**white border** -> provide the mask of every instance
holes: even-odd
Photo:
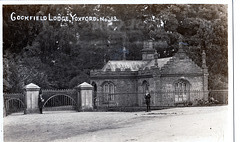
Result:
[[[234,136],[233,123],[233,89],[233,35],[232,37],[233,33],[232,20],[232,3],[229,3],[228,6],[228,87],[229,85],[228,90],[228,126],[225,132],[226,136],[224,140],[224,141],[229,142],[230,142],[234,141],[233,134]]]
[[[0,80],[0,141],[4,142],[3,141],[3,59],[2,61],[3,57],[3,53],[2,55],[3,47],[2,48],[3,44],[3,21],[2,17],[3,19],[2,13],[3,15],[2,10],[2,4],[0,4],[1,8],[0,9],[0,16],[1,14],[0,25],[1,28],[0,33],[0,38],[1,36],[0,41],[1,41],[0,44],[0,58],[1,56],[0,61],[0,77],[1,75]]]
[[[58,0],[30,1],[31,0],[15,1],[4,0],[0,2],[1,7],[0,12],[1,16],[0,23],[1,30],[0,31],[1,42],[0,47],[1,47],[0,56],[2,57],[2,46],[3,36],[2,29],[3,31],[2,14],[2,5],[13,5],[36,4],[48,4],[46,5],[53,4],[228,4],[228,63],[229,71],[228,69],[229,77],[229,89],[228,120],[229,124],[227,129],[227,133],[225,139],[226,142],[230,142],[234,140],[233,135],[234,131],[233,130],[233,105],[235,105],[235,128],[237,132],[235,132],[236,139],[235,140],[236,142],[240,140],[238,133],[240,129],[240,124],[239,122],[240,118],[239,113],[237,113],[239,106],[239,102],[236,100],[240,100],[239,94],[237,88],[237,80],[240,80],[240,70],[237,66],[237,62],[240,57],[238,53],[240,53],[240,46],[236,47],[240,44],[240,40],[236,38],[239,32],[239,26],[234,27],[235,32],[234,33],[235,37],[234,46],[235,44],[234,51],[234,61],[235,65],[234,67],[235,71],[234,78],[235,87],[234,91],[235,95],[233,100],[233,44],[233,39],[232,34],[233,36],[232,17],[232,0],[151,0],[147,2],[144,0],[130,0],[132,1],[114,0],[110,1],[108,0],[101,1],[97,0],[83,0],[79,1],[75,0],[64,0],[56,1]],[[0,57],[0,70],[1,68],[0,76],[1,74],[0,83],[0,102],[1,100],[0,107],[0,115],[1,119],[0,124],[0,141],[3,141],[3,102],[3,78],[2,80],[3,74],[3,63]],[[239,0],[235,0],[234,5],[235,3],[234,10],[235,20],[234,25],[240,25],[240,12],[238,7],[240,4]],[[233,104],[233,101],[236,102]]]
[[[148,0],[150,1],[142,0],[103,0],[64,0],[17,0],[19,1],[11,0],[2,0],[2,2],[0,3],[7,4],[227,4],[231,3],[231,0]]]
[[[239,136],[240,130],[240,108],[240,95],[239,85],[240,77],[240,68],[239,64],[240,58],[239,53],[240,55],[240,39],[239,41],[240,33],[240,14],[240,10],[239,8],[240,2],[239,0],[235,0],[233,4],[234,4],[233,8],[234,12],[234,107],[235,131],[235,141],[238,142],[240,141],[240,134]]]

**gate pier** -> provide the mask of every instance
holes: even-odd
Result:
[[[32,83],[31,83],[25,86],[26,93],[25,96],[25,103],[26,107],[24,111],[24,114],[35,113],[39,113],[38,100],[39,95],[40,87]]]
[[[85,82],[81,84],[76,87],[77,91],[78,91],[77,96],[77,111],[89,111],[93,110],[93,86]]]

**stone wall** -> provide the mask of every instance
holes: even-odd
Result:
[[[145,103],[145,97],[144,99],[145,94],[144,90],[143,87],[144,89],[143,82],[146,81],[149,85],[148,87],[149,91],[150,95],[151,93],[151,103],[153,106],[154,102],[154,100],[153,102],[155,95],[155,88],[154,81],[152,77],[151,78],[149,77],[146,77],[138,79],[138,87],[137,85],[138,89],[138,104],[139,106],[143,106],[147,105]]]
[[[202,68],[198,66],[193,62],[190,58],[186,57],[182,59],[179,59],[178,56],[173,57],[170,61],[167,62],[169,63],[165,64],[161,70],[161,74],[200,74],[198,73],[202,74]]]
[[[189,76],[183,75],[183,76],[167,77],[162,77],[158,80],[160,80],[160,86],[155,88],[158,90],[156,91],[164,91],[162,90],[169,91],[174,91],[175,87],[174,89],[174,82],[175,82],[181,79],[188,81],[190,84],[190,90],[203,90],[203,80],[202,76]],[[157,85],[159,85],[158,83]]]
[[[169,61],[165,64],[161,70],[161,75],[158,76],[155,80],[156,87],[156,91],[161,93],[157,93],[157,98],[156,105],[158,105],[169,106],[174,105],[174,93],[162,93],[164,92],[169,91],[173,91],[175,90],[174,83],[179,80],[181,79],[186,81],[189,82],[190,86],[190,91],[193,93],[190,93],[190,97],[189,97],[191,102],[196,100],[197,99],[203,99],[205,98],[203,93],[204,89],[203,72],[202,68],[198,66],[189,58],[188,58],[184,52],[180,53],[178,53]],[[193,89],[194,90],[197,90],[198,93],[194,93]]]
[[[184,75],[184,76],[166,77],[161,77],[159,80],[161,81],[157,81],[156,86],[160,85],[158,86],[160,87],[156,87],[156,97],[157,97],[156,101],[156,105],[165,106],[173,106],[175,101],[174,98],[174,90],[175,92],[174,82],[175,82],[181,79],[188,81],[190,84],[190,89],[189,91],[191,92],[189,97],[191,102],[196,101],[196,99],[204,99],[203,90],[203,77],[201,76],[190,76]],[[199,93],[200,92],[202,93]]]
[[[114,98],[114,102],[115,102],[119,103],[114,105],[124,105],[121,103],[124,103],[124,99],[128,98],[127,99],[131,104],[128,105],[137,105],[138,96],[137,95],[137,79],[131,78],[133,79],[122,78],[124,79],[118,78],[112,79],[108,78],[110,79],[93,79],[91,80],[91,84],[96,83],[97,89],[97,95],[102,95],[101,93],[103,93],[103,87],[104,83],[109,82],[111,82],[115,87],[115,92],[114,92],[116,96]],[[121,96],[122,94],[122,98]],[[100,96],[96,96],[98,97]]]
[[[110,82],[114,84],[115,86],[115,93],[125,93],[129,92],[130,93],[137,92],[137,88],[136,90],[137,84],[137,79],[92,79],[91,81],[91,85],[94,81],[96,83],[97,87],[97,92],[102,92],[103,90],[103,86],[105,82]]]

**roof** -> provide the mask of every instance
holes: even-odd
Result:
[[[161,58],[157,60],[158,64],[158,66],[160,69],[173,57],[169,57],[167,58]],[[144,70],[147,66],[149,69],[152,65],[153,67],[155,63],[155,60],[151,60],[145,67],[144,65]]]
[[[83,83],[77,86],[78,87],[82,87],[80,88],[85,87],[94,87],[92,85],[85,82],[83,82]]]
[[[25,86],[26,89],[35,88],[40,89],[40,87],[33,83],[31,83]]]
[[[116,68],[120,68],[121,70],[122,71],[129,68],[132,71],[138,71],[139,69],[144,67],[149,61],[144,61],[138,60],[140,61],[135,60],[131,61],[132,60],[123,60],[119,61],[108,61],[108,63],[101,69],[104,71],[108,70],[106,69],[111,69],[111,71],[116,71]]]
[[[108,61],[106,65],[101,69],[104,71],[108,70],[106,69],[111,69],[111,71],[116,71],[116,68],[120,68],[121,71],[124,71],[126,69],[130,69],[132,71],[137,71],[141,68],[145,69],[146,67],[151,68],[151,66],[154,66],[155,61],[154,59],[150,61],[146,61],[138,60],[140,61],[134,60],[129,60],[113,61]],[[158,62],[158,67],[161,68],[173,57],[169,57],[167,58],[161,58],[157,60]]]

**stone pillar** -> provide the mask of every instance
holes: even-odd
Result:
[[[203,91],[204,95],[204,100],[207,101],[208,99],[208,92],[209,94],[208,87],[208,74],[209,76],[208,71],[208,67],[206,65],[206,54],[204,50],[203,49],[202,56],[202,62],[203,76],[203,89],[204,93]]]
[[[157,93],[161,92],[158,90],[160,90],[159,85],[160,87],[160,69],[158,68],[158,64],[157,66],[155,65],[153,69],[152,67],[153,79],[153,84],[152,82],[153,86],[153,90],[154,90],[152,94],[151,92],[151,101],[154,103],[150,104],[155,106],[160,104],[157,104],[160,102],[156,102],[156,99],[158,95],[161,95]]]
[[[88,111],[93,110],[93,86],[85,82],[77,86],[78,91],[77,102],[77,110],[80,111]]]
[[[38,113],[39,111],[38,104],[38,100],[40,87],[32,83],[31,83],[25,86],[26,93],[25,96],[25,103],[26,107],[24,111],[24,114],[34,113]]]
[[[155,60],[154,65],[156,67],[158,67],[158,55],[157,51],[155,51],[154,56],[154,62]]]

